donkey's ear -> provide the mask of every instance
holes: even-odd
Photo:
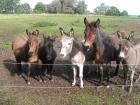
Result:
[[[127,39],[130,40],[132,38],[134,38],[134,31],[131,31]]]
[[[74,36],[74,29],[72,27],[70,30],[70,36]]]
[[[65,35],[64,32],[63,28],[61,27],[60,26],[59,30],[62,36]]]
[[[117,35],[119,38],[120,40],[122,37],[122,35],[120,31],[118,29],[117,34]]]
[[[87,25],[88,23],[88,21],[86,17],[84,19],[84,24]]]
[[[97,27],[98,26],[100,25],[100,19],[98,18],[95,23]]]
[[[36,29],[36,36],[39,36],[39,30]]]

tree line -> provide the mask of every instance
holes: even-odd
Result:
[[[30,14],[28,13],[65,13],[74,14],[76,13],[81,14],[85,14],[87,11],[87,6],[84,0],[80,1],[74,0],[54,0],[49,4],[43,4],[42,2],[38,2],[33,9],[32,9],[28,3],[20,4],[20,0],[0,0],[0,13],[15,13],[19,14],[24,13]]]
[[[113,6],[108,6],[103,3],[102,3],[94,9],[94,13],[98,15],[102,15],[113,16],[128,16],[128,12],[126,10],[120,11],[117,7]]]
[[[75,14],[87,14],[91,12],[87,11],[87,6],[84,0],[54,0],[49,4],[43,4],[42,2],[38,2],[33,9],[32,9],[28,3],[20,4],[20,0],[0,0],[0,13],[9,13],[14,14],[12,13],[20,14],[25,13],[23,14],[38,13],[58,13]],[[118,16],[127,16],[128,14],[128,12],[126,10],[122,11],[120,11],[117,7],[113,6],[108,6],[103,3],[102,3],[94,9],[93,13],[97,15],[101,15]]]

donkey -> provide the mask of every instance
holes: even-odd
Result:
[[[95,62],[98,64],[98,68],[100,71],[100,83],[102,82],[103,76],[103,65],[104,63],[108,65],[106,66],[107,72],[107,81],[109,84],[110,75],[110,71],[108,67],[111,66],[111,61],[116,61],[117,65],[115,73],[117,76],[120,62],[119,55],[120,50],[119,43],[120,39],[116,36],[114,35],[111,37],[110,37],[106,35],[105,34],[105,33],[101,31],[99,25],[100,27],[100,19],[98,19],[94,22],[89,23],[87,19],[85,17],[84,21],[85,27],[85,32],[84,30],[85,35],[84,38],[85,40],[84,45],[90,47],[94,44],[92,43],[96,43],[96,58]]]
[[[76,75],[77,73],[76,66],[80,67],[79,68],[79,72],[80,84],[80,88],[83,88],[83,67],[85,60],[85,56],[83,52],[83,47],[82,43],[77,40],[76,39],[74,36],[74,32],[73,28],[71,28],[69,33],[64,32],[63,28],[59,28],[62,38],[61,39],[61,43],[62,45],[60,53],[61,58],[63,59],[67,56],[69,55],[70,57],[71,63],[73,64],[72,68],[73,66],[73,81],[72,86],[75,86],[76,84]]]
[[[28,32],[27,28],[26,30],[26,33],[28,37],[29,38],[22,37],[18,37],[13,40],[12,44],[12,48],[17,64],[17,68],[19,71],[19,75],[22,76],[23,70],[22,72],[21,62],[24,61],[22,62],[27,62],[28,64],[28,70],[29,68],[27,75],[27,84],[30,85],[30,79],[31,67],[31,63],[33,63],[38,62],[38,58],[37,54],[38,50],[38,39],[39,31],[37,30],[32,32]]]
[[[45,37],[43,34],[43,40],[44,41],[40,42],[38,52],[38,56],[41,61],[43,65],[42,66],[43,71],[39,71],[42,73],[40,74],[41,76],[45,75],[46,72],[50,74],[50,75],[49,79],[52,80],[53,65],[55,61],[57,54],[56,56],[56,52],[53,46],[53,44],[55,40],[55,38]],[[45,78],[41,78],[44,80],[45,82]]]
[[[121,39],[125,39],[129,41],[134,44],[136,44],[135,40],[134,39],[134,31],[127,32],[123,31],[118,31],[120,30],[117,31],[111,35],[116,35],[117,36]]]
[[[125,40],[120,41],[120,48],[121,48],[119,56],[120,56],[124,63],[123,63],[127,72],[130,71],[131,71],[130,82],[131,80],[130,89],[129,87],[129,92],[133,91],[132,90],[133,85],[133,81],[134,75],[136,71],[137,68],[138,70],[138,65],[140,65],[140,44],[135,45],[131,45],[133,44],[131,43],[127,40],[123,39]],[[125,81],[125,86],[127,83],[127,76],[126,74]],[[140,75],[139,78],[135,81],[138,81],[140,79]]]

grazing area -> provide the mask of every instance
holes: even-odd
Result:
[[[72,87],[71,85],[73,77],[72,65],[66,65],[71,63],[68,59],[64,60],[65,61],[60,60],[61,40],[61,34],[59,31],[59,27],[64,28],[67,33],[72,26],[74,30],[74,36],[81,42],[84,38],[84,28],[85,30],[84,20],[85,16],[89,21],[96,21],[99,17],[101,21],[101,30],[109,35],[110,35],[118,30],[129,31],[127,32],[134,31],[134,37],[137,43],[140,42],[140,17],[132,17],[134,16],[126,17],[105,16],[81,15],[72,15],[48,14],[36,15],[0,15],[0,64],[0,105],[140,105],[140,80],[135,84],[134,82],[133,92],[129,93],[125,90],[123,90],[121,85],[123,85],[124,79],[122,67],[121,65],[118,74],[118,76],[114,75],[115,70],[116,66],[112,66],[110,76],[110,86],[111,87],[107,88],[106,75],[105,73],[101,86],[99,83],[99,78],[96,73],[96,67],[93,65],[89,67],[90,73],[87,78],[83,77],[84,87],[85,88],[81,89],[79,87],[80,84],[78,79],[75,87]],[[56,60],[53,69],[53,80],[46,79],[45,83],[38,80],[37,75],[41,67],[40,64],[37,70],[34,64],[32,69],[30,78],[31,84],[27,85],[24,77],[27,77],[28,67],[22,63],[23,73],[23,78],[18,76],[18,72],[16,66],[16,61],[11,47],[12,45],[12,41],[15,37],[20,36],[25,36],[27,37],[26,33],[26,29],[31,30],[39,30],[40,34],[39,36],[39,41],[43,40],[43,34],[47,36],[51,36],[55,37],[55,41],[53,46],[57,54]]]

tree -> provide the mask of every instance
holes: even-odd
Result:
[[[61,11],[61,5],[60,0],[53,0],[48,6],[47,4],[47,9],[49,13],[60,13]]]
[[[112,6],[106,11],[106,15],[113,16],[120,16],[120,12],[118,8],[113,6]]]
[[[17,14],[23,13],[27,14],[31,13],[31,8],[29,4],[27,3],[23,3],[25,4],[17,5],[15,9],[15,13],[19,13]]]
[[[125,10],[121,12],[120,15],[123,16],[128,16],[128,12]]]
[[[86,12],[87,6],[85,3],[85,1],[79,1],[77,7],[76,8],[76,12],[80,14],[84,14]]]
[[[108,6],[103,3],[102,3],[94,9],[94,12],[98,15],[105,15],[107,10],[109,7],[110,6]]]
[[[63,13],[64,1],[65,0],[60,0],[61,6],[61,13]]]
[[[0,12],[3,13],[14,13],[15,9],[15,8],[19,2],[21,0],[0,0]]]
[[[47,11],[46,5],[41,2],[38,2],[35,6],[35,8],[33,10],[34,13],[46,13]]]

